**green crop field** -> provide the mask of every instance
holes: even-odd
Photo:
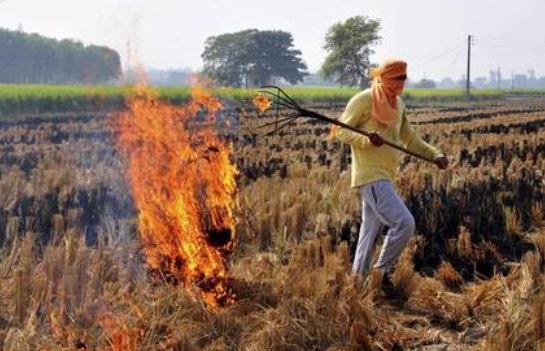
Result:
[[[58,85],[22,85],[0,84],[0,117],[5,118],[13,116],[67,112],[88,112],[122,108],[126,98],[131,92],[131,86],[112,86]],[[326,102],[331,103],[344,103],[359,90],[357,88],[315,87],[289,87],[284,90],[297,100],[308,103]],[[445,101],[465,99],[465,91],[461,89],[410,89],[405,91],[404,96],[407,101]],[[473,89],[472,94],[472,99],[497,99],[509,95],[545,95],[545,90],[527,89],[509,90]],[[213,88],[211,93],[225,100],[240,102],[247,102],[257,93],[258,89],[230,88]],[[190,87],[162,87],[157,89],[161,98],[174,103],[180,103],[187,100],[192,92]]]

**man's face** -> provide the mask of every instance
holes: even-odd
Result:
[[[397,95],[401,95],[403,91],[405,82],[407,78],[407,76],[405,75],[402,75],[398,76],[391,78],[394,83],[395,81],[395,83],[392,87],[392,89],[396,96]]]

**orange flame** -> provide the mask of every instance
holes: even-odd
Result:
[[[339,127],[336,125],[332,125],[330,131],[329,135],[328,136],[328,140],[332,140],[336,137],[338,130]]]
[[[235,222],[233,213],[237,205],[236,196],[236,168],[230,161],[232,147],[218,137],[212,128],[196,121],[196,117],[207,113],[206,120],[212,121],[216,112],[222,107],[219,101],[200,89],[193,89],[191,102],[182,107],[176,107],[160,101],[157,94],[149,88],[140,85],[128,101],[128,110],[120,115],[116,123],[117,140],[120,150],[128,156],[129,165],[128,174],[134,200],[139,212],[139,232],[148,264],[152,271],[165,277],[168,281],[182,284],[192,293],[198,292],[208,306],[215,307],[225,305],[233,301],[234,297],[227,283],[226,257],[235,249]],[[188,122],[195,123],[197,127],[188,130]]]
[[[253,99],[253,103],[260,113],[263,113],[271,107],[272,102],[263,94],[259,93]]]

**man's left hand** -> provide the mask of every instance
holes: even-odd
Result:
[[[435,164],[441,169],[447,169],[448,165],[449,165],[449,161],[447,157],[448,156],[440,156],[439,158],[435,159]]]

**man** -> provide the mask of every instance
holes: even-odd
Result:
[[[444,170],[448,165],[448,159],[440,151],[423,141],[415,132],[406,118],[405,106],[400,97],[406,79],[407,65],[404,61],[391,59],[385,61],[380,67],[372,72],[373,80],[371,88],[356,94],[348,103],[341,117],[341,121],[353,127],[371,132],[371,137],[367,137],[343,128],[334,129],[334,136],[341,141],[351,145],[352,163],[352,173],[351,186],[359,188],[362,200],[362,221],[352,271],[355,274],[367,275],[371,267],[376,237],[383,225],[389,227],[375,268],[382,270],[387,280],[395,264],[415,229],[415,220],[394,189],[392,183],[401,158],[400,152],[383,144],[383,139],[404,145],[407,149],[434,160],[437,166]]]

